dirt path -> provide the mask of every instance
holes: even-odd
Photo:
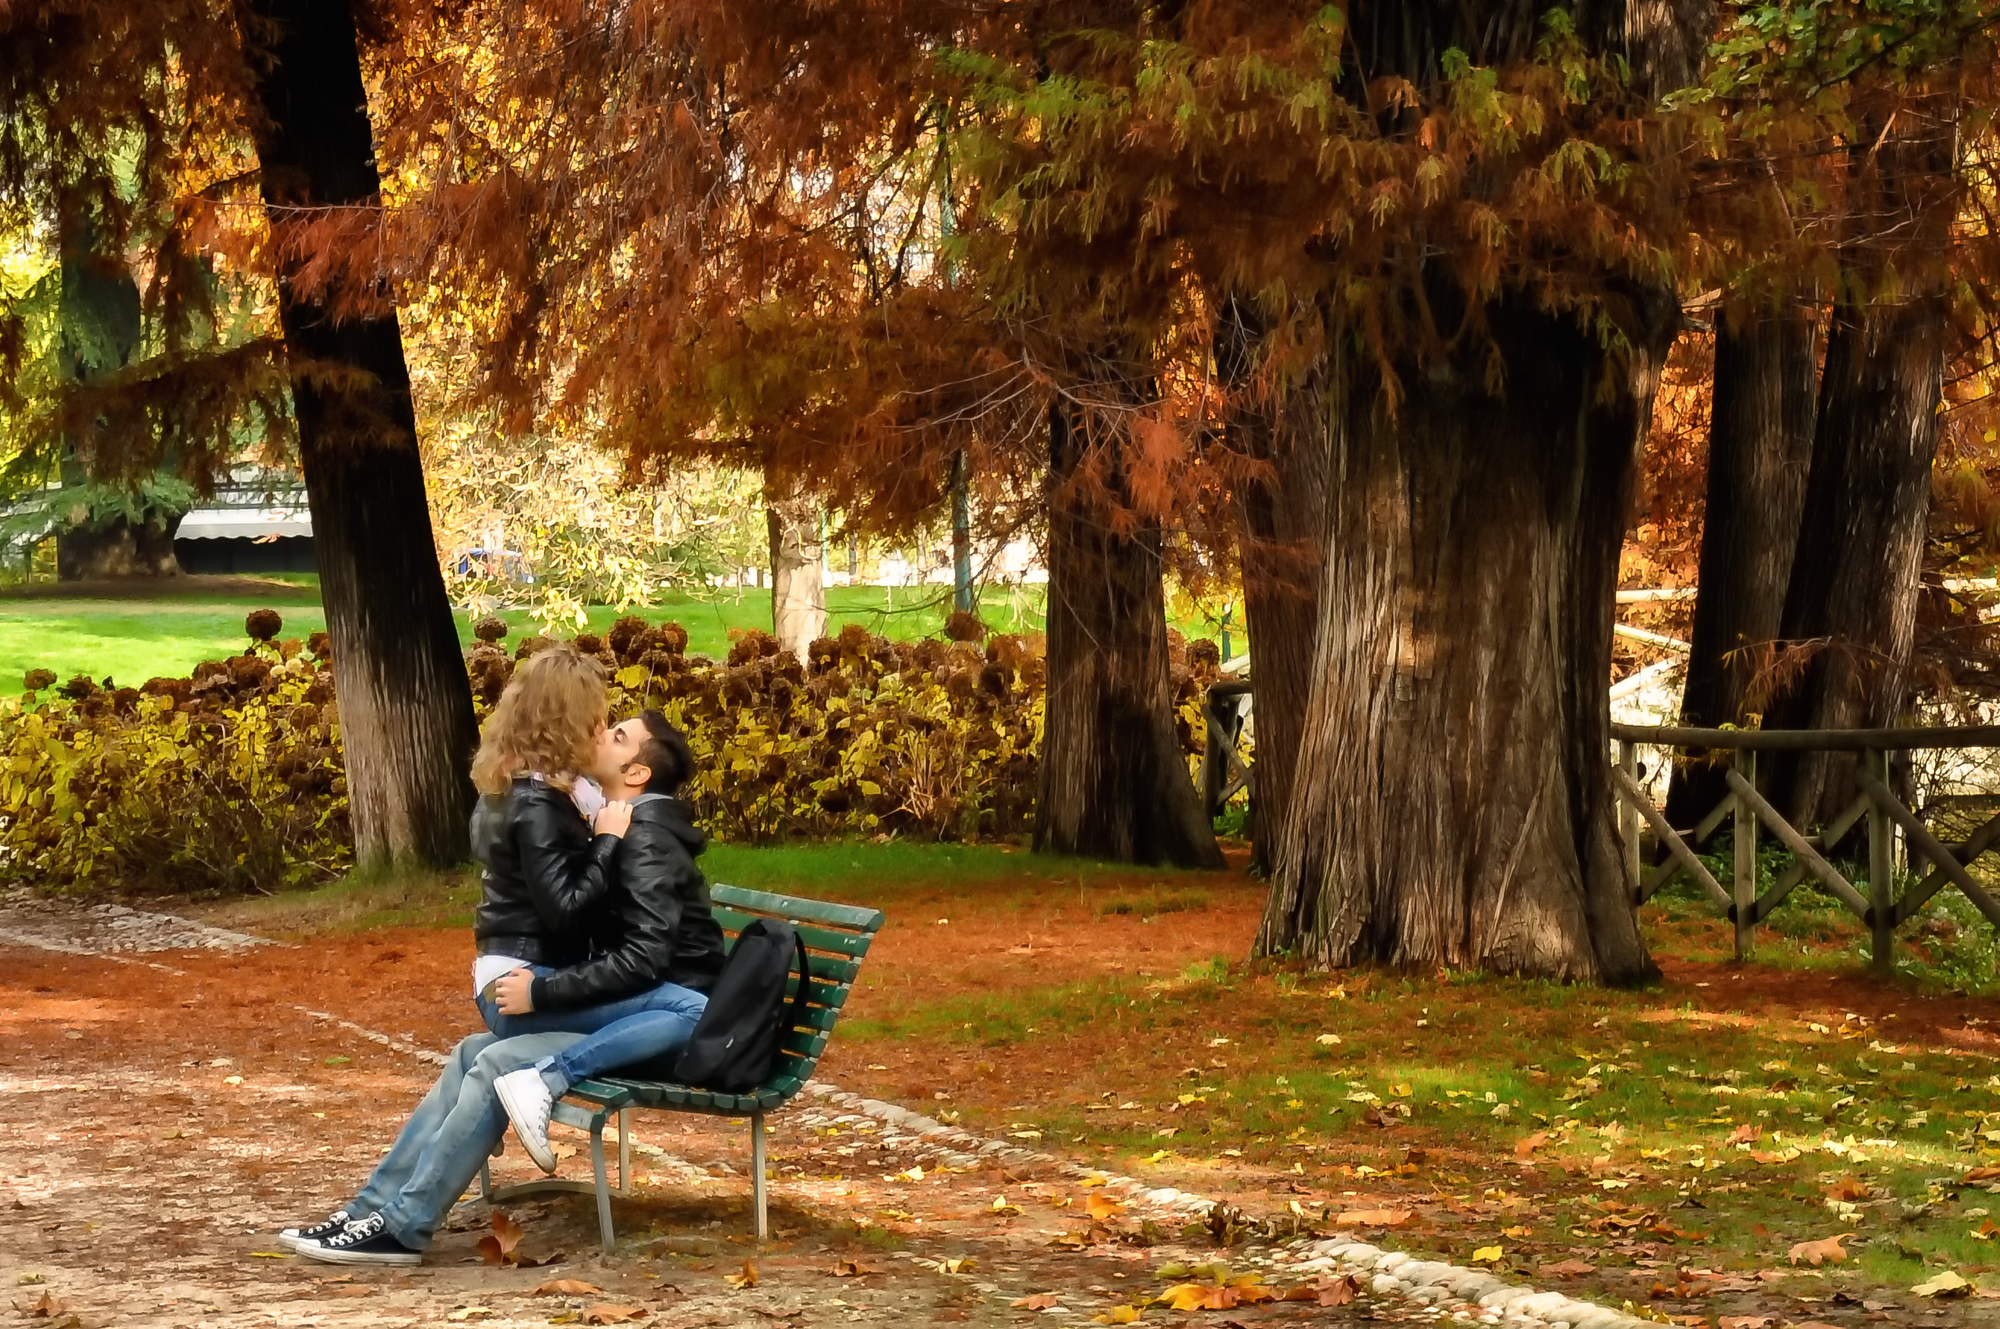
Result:
[[[208,933],[148,935],[144,918],[68,915],[18,901],[0,902],[0,1275],[22,1323],[72,1326],[617,1322],[626,1314],[658,1326],[817,1324],[1027,1323],[1037,1317],[1010,1304],[1036,1293],[1057,1293],[1054,1322],[1074,1324],[1159,1291],[1152,1271],[1171,1258],[1210,1259],[1213,1252],[1174,1241],[1152,1247],[1099,1237],[1077,1250],[1052,1241],[1088,1231],[1088,1191],[1055,1173],[923,1169],[912,1139],[802,1103],[772,1120],[776,1242],[760,1251],[749,1238],[746,1128],[740,1123],[650,1113],[638,1123],[640,1198],[619,1203],[620,1250],[608,1260],[596,1254],[595,1223],[583,1196],[507,1206],[541,1268],[489,1268],[475,1250],[491,1215],[476,1198],[461,1205],[424,1266],[414,1270],[349,1272],[283,1255],[271,1237],[280,1226],[318,1217],[360,1183],[432,1076],[428,1062],[468,1028],[469,1003],[457,999],[466,960],[428,933],[382,933],[250,950]],[[1438,1310],[1366,1297],[1338,1310],[1291,1304],[1236,1312],[1239,1322],[1274,1323],[1437,1318]],[[534,1291],[550,1279],[580,1280],[598,1290],[575,1297]],[[1132,1209],[1109,1222],[1120,1233],[1173,1215]],[[495,1169],[499,1181],[525,1177],[527,1164],[512,1150]],[[732,1286],[749,1260],[758,1272],[755,1286]],[[1176,1323],[1184,1316],[1149,1310],[1147,1323]]]

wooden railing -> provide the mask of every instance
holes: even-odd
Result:
[[[1226,678],[1209,685],[1202,701],[1206,734],[1205,749],[1197,782],[1207,816],[1212,821],[1235,794],[1251,787],[1253,777],[1250,764],[1245,761],[1240,747],[1245,710],[1254,692],[1250,680]]]
[[[1746,730],[1612,724],[1619,755],[1611,777],[1622,802],[1619,821],[1627,878],[1640,904],[1677,876],[1687,874],[1734,924],[1737,958],[1750,956],[1756,927],[1809,875],[1871,928],[1871,961],[1880,972],[1889,970],[1895,932],[1946,886],[1955,887],[1996,926],[2000,926],[2000,902],[1967,871],[1967,865],[2000,842],[2000,814],[1990,818],[1962,842],[1943,843],[1889,787],[1890,754],[1918,750],[2000,748],[2000,726],[1855,730]],[[1858,753],[1855,799],[1817,834],[1805,834],[1788,822],[1755,788],[1758,752],[1849,751]],[[1726,763],[1729,793],[1685,835],[1671,827],[1638,780],[1637,751],[1641,745],[1709,750]],[[1865,818],[1867,823],[1867,894],[1848,881],[1826,856]],[[1760,822],[1793,856],[1793,864],[1760,896],[1757,857]],[[1734,833],[1731,883],[1726,889],[1696,853],[1727,821]],[[1919,858],[1930,866],[1927,874],[1896,896],[1895,834],[1901,830],[1913,875]],[[1666,854],[1650,871],[1643,871],[1639,823],[1643,819]]]

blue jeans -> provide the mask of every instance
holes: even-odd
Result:
[[[707,995],[673,984],[662,984],[656,988],[598,1006],[535,1012],[517,1016],[501,1015],[490,997],[481,992],[476,1001],[490,1031],[509,1040],[525,1035],[568,1033],[588,1035],[558,1052],[542,1056],[535,1063],[552,1095],[558,1099],[580,1080],[678,1052],[688,1041],[706,1006]],[[541,975],[555,971],[530,965],[531,971]]]
[[[346,1208],[353,1215],[381,1214],[388,1232],[409,1249],[426,1250],[442,1217],[465,1191],[509,1126],[492,1084],[500,1075],[537,1064],[581,1040],[579,1034],[547,1033],[503,1040],[488,1032],[467,1037],[453,1049],[439,1077],[355,1199]]]

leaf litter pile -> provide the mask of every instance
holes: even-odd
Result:
[[[1216,1324],[1406,1317],[1420,1308],[1376,1300],[1360,1282],[1270,1262],[1273,1242],[1336,1231],[1672,1321],[1728,1329],[1985,1321],[2000,1272],[2000,1007],[1798,968],[1674,961],[1660,990],[1623,994],[1485,979],[1248,970],[1240,963],[1261,897],[1255,884],[1221,873],[1159,881],[997,881],[971,888],[889,881],[871,896],[891,917],[823,1070],[830,1081],[1029,1148],[1226,1202],[1203,1223],[1130,1202],[1044,1166],[952,1172],[869,1119],[774,1120],[776,1245],[748,1242],[744,1127],[703,1118],[640,1114],[640,1198],[618,1202],[621,1254],[600,1263],[586,1197],[460,1208],[423,1270],[349,1273],[281,1257],[268,1233],[321,1212],[366,1172],[431,1071],[287,1003],[367,970],[371,984],[313,1001],[356,1023],[440,1051],[470,1021],[461,989],[468,948],[456,927],[326,933],[252,958],[168,954],[181,978],[84,957],[12,950],[0,997],[21,1072],[0,1088],[0,1144],[17,1198],[0,1195],[0,1281],[21,1280],[15,1311],[36,1323],[230,1322],[282,1300],[340,1322],[781,1323],[1023,1322],[1059,1308],[1075,1322]],[[163,1233],[156,1256],[135,1273],[126,1237],[137,1225]],[[512,1149],[495,1168],[502,1180],[527,1175]],[[116,1085],[115,1114],[82,1094]]]

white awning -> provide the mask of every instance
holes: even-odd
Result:
[[[230,508],[197,508],[185,514],[175,532],[176,539],[232,539],[253,540],[272,537],[311,537],[313,533],[310,512],[301,507],[255,508]]]

